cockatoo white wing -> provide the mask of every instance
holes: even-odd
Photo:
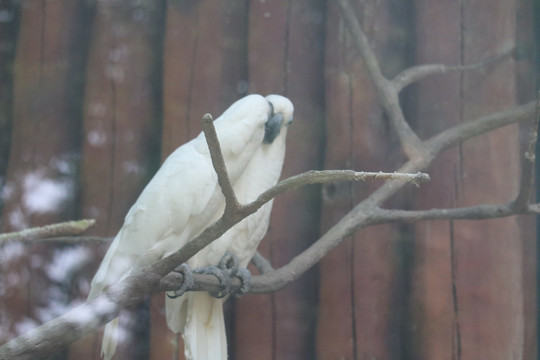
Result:
[[[212,166],[209,151],[203,133],[182,146],[170,155],[156,174],[143,191],[127,215],[123,226],[115,238],[92,282],[89,299],[96,297],[109,286],[126,277],[135,269],[153,262],[167,254],[179,249],[217,218],[223,209],[223,196],[217,182],[217,177]],[[221,116],[214,123],[231,181],[236,181],[264,138],[264,127],[271,110],[267,101],[261,95],[251,95],[237,101]],[[114,322],[107,325],[103,340],[102,353],[106,359],[110,359],[116,350],[116,331]]]
[[[218,196],[217,179],[214,171],[206,156],[198,152],[189,143],[175,151],[167,160],[146,187],[128,213],[123,226],[115,238],[104,258],[100,267],[92,281],[92,286],[89,298],[93,298],[101,292],[103,288],[111,285],[126,276],[134,269],[134,265],[143,266],[154,262],[164,254],[150,251],[162,240],[182,232],[187,225],[190,218],[201,214],[203,208],[208,208],[217,211],[222,199]],[[177,193],[181,196],[170,196]]]
[[[253,201],[263,192],[278,182],[284,161],[286,135],[288,126],[292,120],[293,110],[292,104],[287,98],[276,95],[270,95],[266,99],[271,102],[274,108],[274,112],[265,126],[265,136],[264,143],[258,148],[243,172],[233,186],[238,200],[242,203],[247,203]],[[186,314],[183,332],[186,360],[201,360],[205,359],[220,360],[227,360],[225,325],[223,317],[222,299],[213,298],[208,293],[196,292],[186,294],[187,303],[185,307]],[[246,267],[267,230],[269,225],[272,202],[269,202],[254,213],[233,227],[217,240],[213,242],[194,257],[198,266],[211,265],[216,265],[228,250],[238,257],[241,267]]]

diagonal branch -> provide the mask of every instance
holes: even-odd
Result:
[[[204,133],[209,149],[213,166],[216,171],[218,177],[218,181],[226,202],[226,213],[231,208],[238,208],[239,204],[233,189],[222,153],[221,148],[213,122],[212,116],[209,114],[205,114],[201,121],[202,129]]]
[[[422,156],[424,152],[422,142],[410,127],[405,118],[399,102],[398,92],[395,86],[382,73],[373,51],[369,45],[368,39],[362,29],[348,0],[337,0],[336,3],[347,26],[354,40],[356,45],[362,56],[369,75],[377,92],[380,103],[390,120],[393,127],[397,133],[401,143],[404,153],[411,159]]]
[[[536,101],[532,101],[526,104],[503,110],[481,117],[475,120],[459,124],[441,132],[424,142],[431,153],[437,153],[459,143],[497,128],[530,119],[534,116],[536,108]]]

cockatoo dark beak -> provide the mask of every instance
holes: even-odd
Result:
[[[272,115],[265,124],[265,132],[264,136],[263,143],[267,144],[271,144],[279,134],[284,120],[283,114],[272,114]]]

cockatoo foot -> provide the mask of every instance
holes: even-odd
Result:
[[[215,276],[218,278],[220,285],[218,293],[210,293],[213,297],[222,298],[230,294],[230,288],[231,278],[235,276],[239,277],[242,282],[242,288],[233,294],[237,294],[242,295],[246,292],[242,289],[247,282],[249,288],[250,279],[250,275],[246,275],[247,269],[239,269],[239,262],[237,257],[234,253],[227,251],[220,261],[218,266],[209,266],[195,269],[194,272],[201,274],[210,274]],[[249,277],[249,280],[244,280]]]
[[[207,267],[202,267],[194,269],[194,273],[199,274],[205,274],[214,275],[219,281],[219,290],[217,293],[213,292],[210,292],[210,295],[216,298],[222,298],[229,294],[230,284],[230,273],[229,271],[218,266],[205,266]]]
[[[178,289],[167,294],[168,297],[172,299],[178,298],[191,288],[193,287],[194,283],[193,275],[191,269],[188,265],[184,263],[175,269],[174,271],[180,273],[183,277],[183,281],[182,286]]]

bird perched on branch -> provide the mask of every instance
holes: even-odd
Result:
[[[125,278],[134,270],[150,264],[178,250],[221,216],[224,209],[224,198],[219,187],[204,134],[202,133],[194,139],[180,147],[169,156],[141,194],[126,216],[124,224],[112,243],[92,281],[88,299],[97,297],[113,284]],[[214,123],[231,183],[240,202],[248,202],[276,183],[280,175],[284,157],[287,127],[292,120],[293,105],[287,98],[277,95],[270,95],[265,98],[259,95],[249,95],[232,104]],[[223,299],[212,298],[206,293],[186,293],[178,298],[166,298],[166,311],[168,327],[175,333],[182,332],[185,342],[186,359],[200,360],[209,359],[226,359],[226,344],[222,305]],[[216,265],[228,251],[238,258],[241,267],[245,268],[268,227],[272,203],[267,203],[257,212],[236,225],[221,237],[191,258],[187,264],[193,268]],[[105,326],[102,345],[102,356],[107,360],[112,358],[118,342],[118,318]]]

